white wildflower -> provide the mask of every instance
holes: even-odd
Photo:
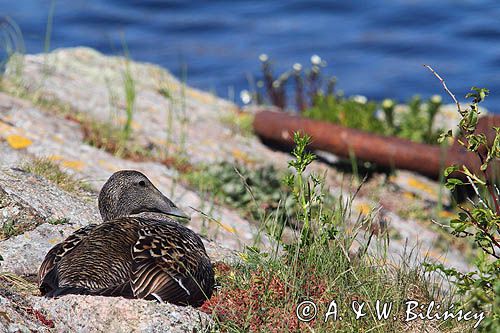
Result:
[[[360,104],[366,104],[367,102],[367,98],[365,96],[361,95],[354,95],[353,97],[352,95],[352,100]]]
[[[441,95],[436,95],[438,94],[434,95],[430,99],[432,103],[436,104],[440,104],[442,102],[442,98]]]
[[[249,91],[247,90],[242,90],[240,93],[240,97],[243,103],[245,104],[249,104],[251,102],[252,98],[252,97]]]
[[[270,59],[269,58],[267,54],[263,53],[264,54],[259,55],[259,60],[262,62],[266,62]]]
[[[281,74],[278,79],[280,81],[280,85],[281,84],[285,82],[289,79],[290,75],[290,72],[286,72],[282,74]]]
[[[382,107],[385,109],[389,109],[393,107],[394,107],[395,103],[392,99],[384,99],[382,102]]]
[[[293,66],[293,70],[297,72],[300,72],[302,69],[302,65],[299,63],[295,63]]]
[[[322,64],[322,60],[321,57],[315,54],[313,55],[312,55],[310,59],[311,63],[312,64],[316,66],[320,66]]]
[[[272,84],[273,88],[279,88],[280,86],[280,81],[278,80],[274,80]]]
[[[385,120],[385,114],[381,109],[377,109],[375,113],[375,118],[382,121]]]

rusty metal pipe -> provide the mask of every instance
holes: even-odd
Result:
[[[330,123],[295,116],[282,112],[263,110],[256,114],[253,125],[256,134],[263,139],[276,143],[283,144],[289,147],[293,147],[293,133],[297,131],[307,134],[312,138],[310,148],[327,151],[342,157],[348,157],[353,153],[359,160],[370,161],[384,167],[411,170],[433,178],[437,178],[442,167],[453,164],[464,165],[478,173],[480,164],[476,155],[467,152],[457,144],[444,151],[440,146],[417,143],[404,139],[373,134]],[[497,118],[494,123],[500,122]]]

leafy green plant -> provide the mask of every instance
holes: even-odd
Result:
[[[318,95],[314,106],[304,111],[303,115],[309,118],[331,122],[347,127],[354,128],[379,134],[383,134],[385,130],[385,126],[384,122],[376,117],[376,112],[377,106],[375,102],[365,102],[350,98],[345,98],[342,96],[324,96]]]
[[[250,217],[255,220],[259,220],[264,216],[276,211],[280,207],[278,219],[283,223],[293,216],[293,212],[288,212],[289,204],[289,200],[284,203],[280,202],[284,195],[285,188],[281,181],[280,173],[272,165],[262,167],[252,170],[242,165],[237,165],[227,162],[220,162],[186,174],[187,181],[192,185],[203,192],[208,191],[220,202],[229,206],[234,207],[243,211]]]
[[[284,110],[291,107],[292,103],[288,102],[287,94],[294,90],[287,89],[287,85],[294,84],[295,101],[294,106],[303,116],[369,132],[384,135],[392,135],[418,142],[434,144],[441,130],[434,128],[434,120],[441,106],[441,96],[435,95],[425,102],[418,96],[413,97],[407,104],[407,110],[396,110],[396,101],[387,98],[381,102],[369,101],[366,97],[358,95],[346,96],[340,91],[335,90],[337,79],[333,77],[325,77],[321,69],[327,65],[318,55],[311,56],[311,69],[305,69],[299,64],[294,64],[293,69],[278,75],[274,75],[272,63],[266,55],[260,55],[262,66],[262,80],[257,81],[257,88],[251,97],[249,92],[245,90],[245,104],[253,99],[260,104],[267,102]]]
[[[218,202],[237,209],[245,216],[255,221],[272,220],[278,228],[273,227],[267,230],[273,230],[273,237],[281,238],[280,230],[286,225],[299,229],[302,228],[303,223],[308,223],[303,219],[298,217],[298,206],[295,202],[296,194],[283,179],[285,172],[276,169],[273,165],[263,166],[253,169],[247,167],[243,165],[226,162],[222,162],[206,166],[188,173],[184,176],[189,183],[203,193],[209,193]],[[308,216],[316,217],[320,212],[319,200],[312,200],[312,204],[309,208]],[[324,190],[317,188],[323,200],[332,205],[335,198]],[[321,177],[317,176],[316,180],[321,182]],[[302,202],[309,199],[302,197]],[[301,182],[296,178],[295,181]]]
[[[304,173],[308,165],[314,161],[315,155],[305,150],[310,141],[310,137],[306,135],[302,136],[298,131],[294,135],[294,141],[296,145],[292,153],[294,159],[289,162],[289,167],[295,170],[287,175],[284,180],[292,192],[298,207],[297,213],[297,219],[302,222],[302,226],[300,238],[300,246],[306,246],[315,240],[315,231],[312,223],[314,207],[323,207],[324,193],[322,186],[324,180],[317,175],[311,174],[306,177]],[[328,236],[328,238],[322,240],[323,242],[333,239],[337,231],[334,225],[327,223],[327,219],[322,219],[323,224],[320,233],[323,236]],[[320,212],[319,216],[327,217],[326,212]]]
[[[441,105],[441,97],[437,95],[432,97],[424,103],[419,96],[415,96],[408,102],[406,111],[395,112],[396,103],[393,100],[387,99],[380,104],[373,101],[368,101],[364,98],[358,96],[347,98],[341,95],[332,95],[326,96],[318,95],[314,106],[304,111],[303,115],[309,118],[331,122],[344,126],[382,135],[391,135],[407,139],[412,141],[435,144],[441,129],[434,129],[433,126],[435,117],[438,112]],[[378,116],[381,109],[383,117]]]
[[[226,332],[296,332],[300,331],[323,332],[371,332],[407,331],[408,327],[400,320],[376,320],[375,300],[390,301],[393,306],[391,316],[404,312],[404,303],[409,299],[418,299],[424,302],[439,301],[443,307],[449,306],[449,299],[440,298],[418,264],[411,269],[406,255],[400,265],[387,261],[387,254],[368,252],[369,240],[357,250],[353,250],[353,244],[367,225],[373,222],[373,217],[357,218],[350,224],[352,203],[357,192],[347,197],[341,197],[329,204],[325,200],[324,178],[308,173],[307,166],[316,158],[306,150],[310,138],[295,134],[296,147],[293,152],[293,158],[289,163],[290,171],[284,176],[284,183],[292,194],[291,201],[297,219],[301,220],[301,228],[297,229],[293,239],[286,243],[274,235],[270,235],[276,242],[270,252],[250,247],[240,255],[241,261],[233,265],[217,264],[215,268],[217,281],[222,286],[200,309],[213,315],[218,330]],[[342,320],[324,319],[332,300],[337,303],[339,309],[350,309],[352,301],[366,302],[366,316],[357,320],[350,310],[342,312]],[[306,300],[317,304],[317,317],[308,322],[299,321],[296,314],[298,304]],[[467,323],[449,321],[440,326],[441,331],[447,328],[467,330],[473,325]],[[427,322],[423,321],[412,326],[412,330],[423,331],[427,328]],[[271,218],[260,222],[275,225],[277,221]]]
[[[408,103],[408,112],[402,113],[399,127],[398,125],[394,126],[394,135],[417,142],[421,142],[435,144],[441,130],[441,129],[434,130],[433,125],[435,117],[438,112],[441,105],[441,98],[438,94],[432,97],[426,102],[424,104],[418,95],[412,98]]]
[[[442,83],[445,89],[454,100],[461,118],[459,125],[462,137],[458,141],[466,150],[475,154],[481,162],[481,174],[476,174],[464,166],[452,165],[443,172],[447,178],[446,186],[453,191],[457,186],[469,185],[473,188],[477,196],[477,202],[472,201],[469,207],[459,206],[461,211],[457,218],[451,220],[450,225],[453,236],[470,238],[477,247],[479,252],[475,261],[475,270],[465,273],[460,272],[452,268],[446,268],[442,265],[427,264],[427,268],[432,271],[439,271],[450,277],[460,293],[467,295],[469,300],[465,306],[492,313],[489,317],[485,319],[482,327],[484,331],[496,332],[500,330],[500,219],[499,192],[497,186],[488,180],[487,173],[492,166],[491,161],[500,158],[500,128],[495,128],[495,137],[492,143],[488,143],[485,134],[475,132],[478,122],[479,111],[478,104],[482,102],[489,93],[488,89],[473,87],[466,97],[472,99],[469,108],[462,110],[454,95],[448,89],[444,81],[432,68],[427,66]],[[452,135],[451,130],[442,134],[439,140],[443,141]]]

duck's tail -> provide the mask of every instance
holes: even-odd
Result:
[[[40,285],[40,290],[42,295],[48,298],[55,298],[61,296],[70,294],[83,295],[106,296],[119,296],[127,298],[133,298],[134,296],[132,289],[129,282],[124,283],[120,285],[113,286],[106,288],[95,289],[91,289],[87,287],[77,286],[59,286],[59,282],[57,277],[50,277],[51,271],[45,278]]]
[[[134,298],[132,290],[129,283],[126,285],[122,285],[114,287],[92,290],[84,287],[76,286],[69,286],[56,288],[42,294],[48,298],[55,298],[61,296],[70,294],[83,295],[104,296],[113,297],[117,297]]]
[[[92,295],[93,293],[92,291],[86,288],[82,287],[61,287],[53,289],[52,289],[42,295],[48,298],[55,298],[60,296],[69,294],[84,295]]]

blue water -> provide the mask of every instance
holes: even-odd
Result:
[[[450,88],[459,96],[463,96],[472,85],[488,87],[492,92],[484,106],[500,113],[500,1],[395,0],[389,1],[234,1],[82,0],[58,1],[55,5],[51,48],[87,45],[108,54],[122,54],[122,39],[124,35],[132,59],[157,63],[180,75],[183,64],[187,64],[187,80],[189,84],[205,90],[211,90],[224,97],[238,96],[238,92],[248,87],[248,78],[260,75],[258,55],[265,52],[273,59],[278,70],[288,69],[295,61],[308,65],[311,54],[318,54],[328,62],[327,73],[337,75],[338,87],[348,94],[362,94],[375,99],[390,97],[405,100],[417,93],[426,96],[443,92],[439,83],[421,64],[430,64],[444,76]],[[0,15],[10,16],[18,23],[23,33],[28,52],[42,52],[51,0],[0,0]]]

